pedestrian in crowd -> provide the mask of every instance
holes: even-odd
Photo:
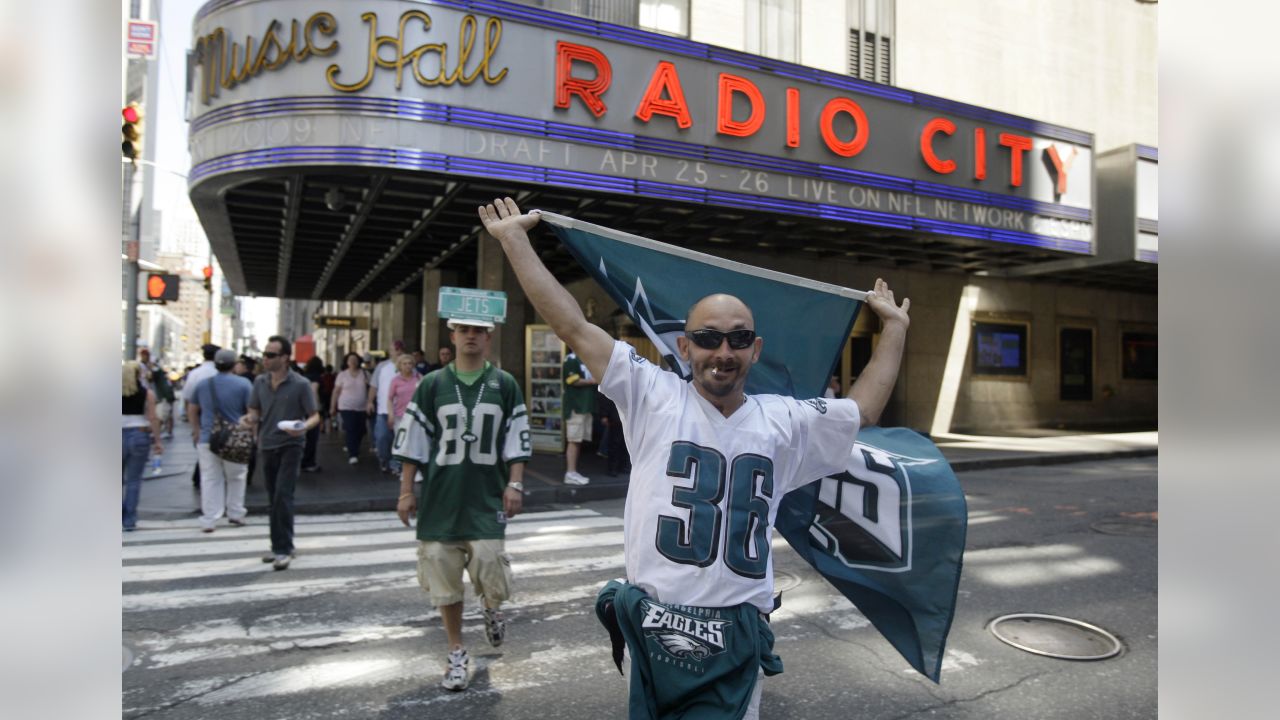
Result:
[[[412,355],[415,371],[418,375],[423,376],[434,369],[431,363],[427,362],[424,351],[421,348],[413,351]]]
[[[166,439],[171,439],[173,435],[173,426],[174,422],[173,411],[176,398],[173,387],[168,375],[158,361],[152,357],[148,348],[142,348],[139,352],[139,363],[143,367],[148,387],[156,394],[156,413],[161,425],[162,436]]]
[[[252,384],[256,376],[255,370],[257,366],[256,362],[249,356],[242,354],[233,368],[232,373],[245,379]],[[246,486],[252,485],[252,481],[255,473],[258,455],[256,446],[250,456],[247,467]]]
[[[607,462],[607,474],[611,477],[616,477],[629,469],[630,462],[621,420],[617,410],[616,404],[605,395],[601,394],[597,398],[597,409],[600,415],[604,431],[601,443]]]
[[[492,341],[493,322],[474,320],[449,320],[451,338],[458,350],[456,362],[422,380],[397,428],[393,455],[403,462],[397,513],[407,527],[416,516],[419,582],[439,611],[447,637],[448,652],[442,686],[455,692],[465,689],[470,681],[469,658],[462,638],[463,574],[464,567],[482,604],[487,641],[495,648],[504,642],[506,624],[499,607],[511,596],[510,562],[504,551],[505,522],[522,511],[523,471],[531,453],[527,413],[519,386],[510,374],[494,367],[485,359]],[[423,476],[420,499],[414,494],[414,479],[419,470]]]
[[[350,351],[344,358],[345,369],[339,373],[335,381],[332,404],[340,416],[350,465],[358,464],[360,448],[364,435],[368,390],[368,377],[361,365],[361,355]]]
[[[419,383],[423,376],[417,372],[414,356],[407,354],[401,354],[397,359],[397,373],[390,382],[389,398],[390,402],[390,415],[387,419],[389,432],[393,435],[398,424],[405,412]],[[398,476],[402,469],[402,463],[393,457],[390,464],[392,472]]]
[[[371,390],[368,398],[366,410],[374,419],[373,430],[373,441],[381,472],[390,473],[391,448],[393,431],[388,421],[390,414],[389,394],[391,381],[397,372],[396,368],[398,357],[404,353],[404,346],[400,340],[395,340],[390,349],[388,357],[377,365],[371,378]]]
[[[306,433],[304,451],[302,462],[302,471],[312,473],[320,472],[322,468],[318,465],[316,457],[319,436],[325,413],[325,404],[321,395],[321,389],[324,371],[323,363],[318,357],[312,356],[304,366],[302,374],[309,382],[316,397],[317,409],[321,418],[321,423]]]
[[[774,653],[766,615],[774,609],[770,530],[785,492],[846,468],[859,428],[877,422],[898,375],[909,319],[909,300],[899,306],[887,284],[879,278],[865,300],[882,322],[881,340],[864,372],[845,399],[803,401],[776,395],[745,395],[744,388],[751,366],[759,360],[764,341],[755,334],[753,313],[741,299],[725,294],[708,295],[690,308],[677,348],[691,370],[691,382],[658,368],[585,318],[577,303],[546,268],[530,245],[527,230],[540,221],[537,214],[523,215],[509,197],[478,210],[487,231],[500,242],[529,301],[601,381],[602,391],[617,404],[634,455],[624,519],[626,583],[611,582],[597,598],[597,614],[609,627],[638,633],[647,608],[661,615],[671,611],[697,622],[712,615],[725,621],[720,651],[688,665],[651,662],[648,648],[631,647],[633,707],[654,708],[658,691],[676,707],[693,707],[698,717],[759,718],[760,672],[780,673],[782,664]]]
[[[123,361],[122,366],[122,481],[123,488],[122,507],[122,527],[125,532],[135,531],[137,524],[137,512],[143,473],[151,453],[163,454],[158,418],[155,413],[155,395],[144,383],[144,372],[138,361]]]
[[[437,355],[438,362],[433,369],[440,369],[446,366],[453,361],[454,357],[453,348],[446,346],[439,348]]]
[[[332,428],[332,424],[336,415],[332,407],[332,399],[337,376],[332,364],[325,364],[320,383],[320,396],[322,421],[322,434],[328,434]]]
[[[320,424],[314,392],[305,378],[290,370],[291,341],[279,335],[271,336],[263,352],[264,373],[256,378],[243,422],[258,429],[258,444],[270,506],[271,554],[263,557],[263,562],[272,562],[276,571],[287,569],[294,555],[294,491],[300,470],[306,432]]]
[[[587,485],[590,478],[576,471],[583,444],[593,439],[593,418],[596,402],[596,387],[599,383],[574,352],[570,351],[561,367],[564,386],[561,408],[565,424],[566,452],[566,471],[563,483],[573,485]]]
[[[229,349],[220,349],[215,353],[214,362],[217,374],[201,382],[196,389],[190,407],[198,418],[198,423],[191,427],[196,444],[202,479],[201,490],[201,530],[206,533],[214,532],[219,519],[225,515],[232,526],[244,526],[247,513],[244,502],[249,464],[232,462],[216,455],[211,448],[210,441],[216,419],[220,417],[226,422],[239,423],[246,413],[253,384],[232,372],[237,361],[235,352]]]
[[[195,390],[201,382],[217,373],[213,360],[216,353],[220,348],[213,344],[204,344],[201,348],[204,362],[188,372],[183,386],[182,397],[188,422],[193,430],[199,426],[199,418],[192,406]],[[201,488],[201,470],[198,462],[193,470],[192,483],[194,487]],[[193,436],[193,446],[195,443],[195,436]]]

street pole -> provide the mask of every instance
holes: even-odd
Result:
[[[138,261],[140,240],[140,228],[136,216],[133,212],[133,189],[136,166],[132,163],[121,163],[124,171],[122,210],[122,236],[126,258],[125,297],[126,310],[125,317],[123,360],[131,360],[137,356],[137,346],[138,277],[140,270]]]

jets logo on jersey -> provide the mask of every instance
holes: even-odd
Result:
[[[827,410],[827,405],[824,399],[818,398],[815,398],[802,401],[814,407],[820,414],[826,414]]]
[[[697,608],[686,608],[692,613],[705,614],[707,618],[674,611],[669,607],[644,599],[640,606],[645,613],[640,626],[647,635],[654,638],[670,656],[684,660],[702,660],[725,650],[725,629],[731,622],[713,618],[720,616],[717,610]]]
[[[850,567],[899,572],[910,570],[912,559],[912,502],[909,467],[930,464],[938,460],[914,458],[890,452],[858,442],[855,446],[846,472],[822,479],[818,491],[815,517],[809,529],[811,544]]]

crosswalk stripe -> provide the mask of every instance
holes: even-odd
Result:
[[[198,537],[203,540],[212,540],[231,534],[250,532],[266,533],[267,528],[266,517],[250,516],[251,525],[244,527],[229,526],[224,518],[214,535],[201,535],[199,520],[194,517],[190,519],[162,521],[145,521],[138,530],[123,535],[123,544],[127,546],[151,544],[160,541],[183,541]],[[393,512],[367,512],[363,513],[324,515],[303,515],[295,518],[295,528],[301,527],[323,531],[331,529],[322,526],[346,526],[350,531],[404,528]],[[601,517],[597,512],[584,509],[574,509],[522,514],[510,520],[510,527],[515,527],[525,523],[544,522],[555,519]]]
[[[188,541],[124,547],[120,555],[124,561],[160,558],[178,558],[239,553],[258,553],[263,551],[268,543],[266,528],[258,528],[256,532],[245,533],[252,528],[240,528],[235,539],[206,539],[193,530]],[[294,539],[299,549],[308,550],[394,544],[414,541],[414,531],[396,520],[397,529],[385,532],[373,532],[358,534],[345,534],[352,529],[349,525],[334,526],[333,531],[320,534],[309,532],[311,528],[300,529]],[[559,518],[535,522],[511,523],[506,532],[508,539],[534,535],[572,532],[578,530],[603,527],[621,527],[622,519],[598,516],[591,517]]]

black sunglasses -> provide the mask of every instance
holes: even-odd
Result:
[[[262,354],[264,359],[273,359],[282,355],[282,353],[264,351]]]
[[[686,332],[686,337],[696,345],[704,349],[712,350],[718,349],[723,341],[727,338],[729,347],[733,349],[744,349],[750,346],[756,337],[756,333],[749,329],[739,329],[726,332],[710,329],[701,329]]]

